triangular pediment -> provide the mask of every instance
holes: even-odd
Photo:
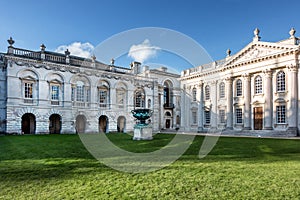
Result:
[[[236,54],[232,56],[227,60],[226,65],[236,65],[246,63],[262,58],[271,58],[276,55],[279,55],[285,52],[290,51],[296,48],[295,45],[290,45],[274,43],[257,41],[259,42],[252,42]]]

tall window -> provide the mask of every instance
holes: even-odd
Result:
[[[242,96],[242,83],[241,79],[238,79],[236,82],[236,96]]]
[[[78,84],[76,87],[76,101],[83,102],[84,102],[84,85],[82,84]]]
[[[117,91],[117,103],[119,107],[120,108],[124,108],[126,103],[126,90],[123,88],[118,88]]]
[[[220,100],[221,98],[225,98],[225,85],[222,81],[219,86],[219,96]]]
[[[139,107],[144,108],[145,106],[145,94],[143,90],[141,89],[140,89],[136,91],[135,94],[135,107]]]
[[[58,101],[59,99],[59,85],[51,85],[51,100]]]
[[[225,123],[225,110],[221,109],[223,110],[219,110],[219,119],[220,123]]]
[[[205,120],[205,124],[210,124],[210,111],[205,111],[204,114]]]
[[[285,82],[285,73],[283,71],[279,71],[281,72],[278,72],[277,77],[277,92],[280,92],[285,91],[286,87]]]
[[[243,123],[242,110],[243,109],[237,108],[236,111],[236,123],[240,124]]]
[[[80,106],[89,106],[89,104],[87,104],[90,100],[90,91],[89,87],[84,84],[84,82],[80,81],[79,81],[75,83],[77,84],[73,84],[71,90],[71,100],[73,101],[73,105]]]
[[[277,123],[286,123],[286,109],[285,105],[279,105],[281,106],[276,106],[276,113]]]
[[[108,96],[109,91],[108,88],[104,86],[102,86],[98,88],[99,98],[99,103],[100,107],[107,107],[109,102],[109,97],[108,99],[109,95]]]
[[[192,118],[193,124],[197,124],[197,112],[196,111],[192,111]]]
[[[151,99],[148,99],[148,108],[151,108]]]
[[[206,85],[205,88],[205,100],[209,100],[210,98],[210,89],[209,85]]]
[[[192,95],[193,101],[196,101],[197,99],[197,92],[196,88],[193,88],[192,91]]]
[[[171,82],[167,80],[167,81],[164,82],[164,107],[173,107],[173,86],[172,82]]]
[[[32,99],[33,97],[33,83],[31,82],[25,82],[24,85],[24,97],[28,99]]]
[[[261,76],[257,75],[259,76],[256,76],[255,81],[255,94],[261,94],[262,92],[262,80]]]

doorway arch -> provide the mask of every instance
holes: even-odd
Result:
[[[117,122],[117,128],[118,132],[124,133],[126,126],[126,118],[123,116],[119,116]]]
[[[49,133],[52,134],[60,134],[61,132],[61,116],[58,114],[52,114],[49,118]]]
[[[36,120],[35,115],[34,115],[31,113],[25,113],[22,117],[21,127],[22,133],[23,134],[35,134],[36,126]]]
[[[107,116],[105,115],[101,115],[99,118],[99,132],[102,133],[107,133],[108,131],[108,123],[109,121]]]
[[[76,133],[83,133],[85,132],[86,124],[86,117],[83,115],[78,115],[76,118]]]

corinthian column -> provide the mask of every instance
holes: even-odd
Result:
[[[249,74],[245,74],[243,75],[244,81],[244,101],[245,105],[244,110],[244,129],[247,130],[251,130],[251,111],[250,107],[251,95],[251,86]]]
[[[232,79],[231,77],[227,77],[226,80],[226,97],[227,101],[226,104],[227,102],[226,108],[227,106],[227,118],[226,116],[227,120],[227,125],[226,129],[233,129],[233,94],[232,83]]]
[[[272,124],[273,119],[272,116],[273,111],[272,106],[272,71],[268,69],[264,71],[265,82],[264,85],[265,103],[264,112],[264,130],[271,130],[273,129]]]
[[[290,100],[289,106],[287,110],[288,118],[288,130],[295,131],[297,132],[297,127],[298,121],[297,117],[298,111],[298,82],[297,78],[298,70],[298,66],[294,64],[288,66],[289,72],[289,78],[290,82],[289,87],[289,102]]]
[[[198,130],[199,132],[203,131],[203,112],[204,114],[203,108],[204,104],[203,106],[203,81],[200,81],[198,85],[199,91],[198,89],[199,93],[199,104],[198,113],[199,113]]]

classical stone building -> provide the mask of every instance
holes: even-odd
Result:
[[[182,110],[182,121],[181,125],[189,124],[190,131],[199,131],[211,129],[258,130],[270,130],[269,133],[279,131],[284,132],[288,135],[296,135],[300,126],[298,107],[299,107],[299,75],[298,71],[299,63],[299,38],[295,37],[295,29],[290,29],[290,38],[277,42],[265,42],[260,40],[259,30],[255,28],[253,41],[233,56],[230,50],[227,51],[227,57],[222,60],[217,61],[183,71],[179,80],[184,90],[188,95],[183,96],[186,103],[181,104],[185,106]]]
[[[19,134],[102,132],[120,131],[125,132],[132,131],[135,121],[131,114],[131,110],[137,108],[149,108],[153,110],[151,121],[154,131],[165,129],[198,132],[213,130],[225,130],[240,131],[265,130],[270,133],[280,131],[289,135],[297,135],[300,125],[298,109],[299,105],[298,69],[299,65],[299,40],[295,35],[295,29],[290,29],[290,38],[277,42],[264,42],[260,40],[258,28],[254,32],[254,40],[233,56],[228,49],[227,57],[221,60],[206,64],[182,71],[180,75],[168,72],[166,68],[151,69],[137,62],[133,62],[130,68],[115,66],[113,61],[109,65],[97,61],[95,56],[88,59],[72,56],[68,50],[63,54],[46,51],[46,47],[41,45],[41,51],[32,51],[14,47],[14,42],[11,37],[8,41],[9,45],[7,53],[0,54],[0,65],[2,69],[0,75],[0,133]]]

